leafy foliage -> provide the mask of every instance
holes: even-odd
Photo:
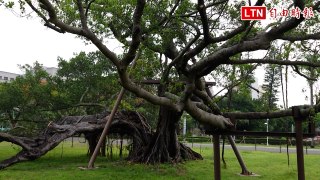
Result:
[[[9,122],[15,133],[32,134],[38,130],[43,128],[49,120],[52,120],[58,117],[58,114],[52,113],[51,110],[57,106],[55,96],[53,96],[52,91],[55,87],[55,83],[53,82],[51,77],[43,70],[40,64],[36,62],[33,66],[26,65],[21,67],[25,71],[25,75],[17,77],[16,80],[9,83],[5,83],[1,84],[0,94],[2,98],[1,97],[0,104],[0,112],[4,113],[4,120]],[[19,128],[24,128],[21,132]],[[14,128],[18,128],[17,130]]]

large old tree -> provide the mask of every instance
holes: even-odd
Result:
[[[172,161],[177,162],[189,158],[193,159],[199,157],[178,142],[176,129],[179,119],[184,111],[201,123],[205,124],[217,129],[226,129],[233,126],[229,118],[230,114],[223,113],[212,99],[212,96],[205,85],[205,77],[222,67],[229,65],[240,66],[246,64],[254,64],[250,68],[263,64],[290,65],[301,74],[298,67],[303,66],[318,68],[320,63],[308,61],[302,58],[297,59],[291,58],[281,59],[282,56],[265,56],[265,58],[255,55],[264,54],[271,47],[290,42],[297,45],[301,42],[306,43],[310,40],[319,40],[320,36],[318,21],[320,8],[320,1],[311,1],[297,0],[284,2],[283,6],[287,9],[312,7],[315,18],[305,19],[302,15],[298,17],[281,17],[261,23],[256,21],[240,21],[240,8],[244,3],[240,1],[218,0],[208,1],[200,0],[196,1],[186,0],[156,0],[152,1],[138,0],[124,0],[120,1],[112,0],[77,0],[69,1],[61,0],[57,1],[45,0],[27,0],[20,1],[22,12],[27,13],[31,10],[40,18],[45,26],[59,33],[73,33],[85,41],[94,44],[113,65],[117,70],[121,85],[131,93],[161,107],[156,131],[142,154],[136,160],[142,162],[159,162]],[[148,79],[130,74],[131,70],[131,65],[134,60],[148,62],[153,66],[155,57],[161,66],[161,70],[153,78],[160,80],[158,91],[150,90],[139,81]],[[277,7],[277,2],[260,0],[246,5],[257,6]],[[122,50],[118,55],[112,51],[114,44],[107,43],[109,39],[116,39]],[[232,117],[259,116],[267,114],[233,113]],[[284,116],[288,115],[287,110],[273,115],[269,113],[270,117]],[[251,53],[250,57],[241,55],[245,53]],[[297,55],[300,51],[298,47],[294,50]],[[12,6],[11,2],[5,5]],[[247,72],[252,73],[253,70]]]

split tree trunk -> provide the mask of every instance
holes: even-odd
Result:
[[[178,124],[182,113],[173,111],[165,107],[160,107],[158,124],[157,125],[157,129],[155,133],[152,137],[147,147],[141,156],[134,160],[136,161],[146,163],[153,163],[151,164],[158,163],[168,162],[177,163],[183,160],[187,160],[202,159],[202,156],[183,144],[179,142],[177,134]]]

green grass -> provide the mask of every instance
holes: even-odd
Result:
[[[96,164],[99,168],[92,170],[81,170],[77,167],[86,166],[89,158],[86,156],[87,148],[86,144],[76,143],[72,149],[70,142],[66,142],[56,148],[43,157],[38,160],[20,163],[12,166],[4,170],[0,171],[0,179],[4,179],[8,180],[15,179],[60,179],[80,179],[132,179],[199,179],[204,180],[209,179],[213,179],[213,172],[212,149],[208,148],[202,148],[200,153],[204,156],[204,160],[190,161],[178,165],[164,164],[155,166],[140,164],[131,164],[122,160],[111,160],[101,157],[98,158]],[[241,153],[250,171],[260,175],[259,177],[241,177],[236,174],[240,172],[240,168],[232,151],[228,150],[224,153],[227,164],[227,168],[222,167],[222,178],[227,180],[238,179],[244,180],[248,179],[285,180],[297,179],[296,166],[296,159],[295,154],[290,154],[290,165],[287,167],[287,161],[286,154],[249,151],[242,151]],[[319,179],[320,175],[319,167],[320,155],[305,155],[305,161],[306,179]],[[2,160],[15,154],[19,149],[8,143],[0,143],[0,159]],[[201,149],[195,149],[198,153]],[[118,152],[115,148],[114,153]]]

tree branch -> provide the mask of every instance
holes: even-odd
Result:
[[[33,148],[31,147],[25,143],[25,141],[32,142],[32,139],[27,138],[23,138],[15,136],[9,135],[11,134],[4,133],[0,133],[0,142],[4,141],[9,142],[10,142],[17,145],[22,147],[22,148],[26,150],[30,150]]]
[[[160,97],[149,92],[144,89],[131,81],[126,71],[122,71],[124,72],[119,73],[121,81],[122,86],[136,95],[145,99],[153,104],[166,106],[171,108],[179,112],[183,110],[182,106],[177,104],[172,100],[169,99],[165,97]]]
[[[189,51],[184,57],[184,59],[190,59],[192,58],[199,53],[205,48],[207,47],[207,45],[220,42],[225,41],[245,31],[250,24],[250,21],[245,21],[242,25],[230,32],[224,33],[226,35],[224,35],[217,37],[212,37],[208,40],[205,39],[200,42],[195,48]],[[264,2],[264,0],[258,0],[255,5],[256,6],[261,6]],[[205,72],[201,75],[199,77],[203,76],[209,73],[211,71],[209,70]],[[265,49],[265,47],[262,47],[262,49]],[[266,39],[262,38],[264,39],[263,41]],[[224,57],[226,57],[225,55]]]
[[[320,32],[316,32],[318,33],[310,34],[305,34],[295,35],[294,33],[290,34],[285,34],[279,37],[279,39],[291,41],[290,42],[298,41],[311,40],[311,39],[314,40],[319,40],[320,38]]]
[[[222,1],[213,2],[209,3],[206,7],[205,5],[205,9],[215,6],[228,2],[230,0],[220,0]],[[189,17],[199,12],[197,11],[199,10],[195,11],[182,15],[178,16],[181,17]]]
[[[270,46],[270,42],[271,40],[266,37],[266,36],[262,34],[257,36],[257,38],[245,41],[228,47],[223,48],[218,50],[212,54],[202,59],[188,69],[188,73],[198,74],[197,75],[197,77],[201,77],[206,75],[216,68],[218,66],[226,62],[230,61],[229,58],[230,57],[241,52],[248,51],[261,50],[265,50],[269,48]]]
[[[225,129],[233,125],[230,120],[231,119],[226,118],[223,116],[219,115],[215,115],[211,113],[209,113],[197,107],[197,104],[193,102],[190,100],[189,99],[185,106],[186,108],[186,110],[192,117],[196,119],[200,122],[208,125],[212,125],[213,127],[221,129]]]
[[[204,40],[209,42],[211,37],[210,35],[208,21],[206,10],[206,8],[204,4],[204,0],[198,0],[197,11],[198,9],[201,19],[203,29],[204,39]]]
[[[117,57],[116,54],[109,50],[101,41],[95,34],[88,30],[84,31],[83,29],[76,27],[71,26],[62,22],[63,21],[58,20],[57,17],[56,12],[52,4],[47,0],[39,0],[41,8],[48,12],[49,17],[48,21],[61,29],[61,32],[67,32],[81,36],[88,38],[94,44],[95,44],[98,49],[108,58],[109,58],[112,63],[119,68],[119,62]]]
[[[194,93],[197,97],[201,98],[204,102],[204,104],[206,104],[211,110],[214,114],[222,115],[221,114],[223,113],[220,110],[220,108],[218,106],[212,99],[205,91],[195,90]]]
[[[132,40],[129,49],[128,53],[125,55],[122,61],[124,62],[125,66],[128,66],[133,60],[135,56],[137,50],[140,44],[141,40],[141,36],[142,32],[141,27],[141,20],[143,13],[144,8],[146,3],[145,0],[137,0],[137,3],[136,8],[133,15],[133,21],[132,36]]]
[[[225,64],[233,65],[250,64],[256,63],[261,64],[269,64],[286,65],[303,66],[316,67],[320,67],[320,63],[316,63],[305,61],[289,61],[277,59],[248,59],[234,60],[230,60],[230,59],[227,61],[222,63]]]
[[[86,18],[88,16],[89,8],[90,10],[91,4],[96,0],[91,0],[87,5],[85,13]]]
[[[77,4],[80,16],[80,18],[81,24],[84,30],[86,31],[88,30],[87,21],[87,16],[85,14],[82,4],[82,0],[77,0]]]
[[[286,32],[287,32],[292,29],[298,26],[305,18],[302,16],[298,19],[295,17],[292,18],[287,21],[286,21],[282,23],[278,26],[271,29],[267,34],[270,37],[275,37],[279,38],[281,36]],[[294,3],[295,6],[300,8],[302,11],[304,8],[304,1],[302,0],[295,0]]]
[[[292,67],[295,72],[301,76],[305,78],[309,81],[317,81],[317,79],[313,78],[310,77],[300,72],[299,68],[295,65],[292,66]]]

